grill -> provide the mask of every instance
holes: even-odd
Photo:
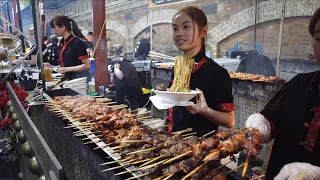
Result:
[[[51,127],[49,128],[48,133],[51,134],[48,141],[50,142],[53,153],[58,155],[57,158],[64,168],[65,171],[71,173],[66,173],[67,179],[82,179],[86,178],[91,179],[95,176],[95,179],[123,179],[128,178],[134,176],[138,176],[143,173],[139,171],[134,173],[129,173],[119,176],[114,176],[115,173],[131,170],[134,167],[121,168],[106,172],[102,172],[100,171],[106,168],[110,168],[119,166],[118,162],[112,165],[100,166],[100,164],[116,160],[116,158],[109,158],[113,156],[113,151],[109,148],[93,150],[98,146],[103,146],[102,142],[96,143],[91,143],[87,145],[84,145],[81,139],[89,137],[93,139],[93,135],[88,136],[74,137],[74,130],[64,128],[67,124],[68,120],[64,120],[60,117],[47,108],[46,107],[45,114],[47,120],[48,120]],[[70,89],[61,89],[47,92],[47,99],[53,98],[57,96],[64,96],[69,95],[71,96],[78,95],[78,93]],[[248,179],[246,178],[241,178],[242,167],[237,170],[238,171],[228,174],[228,179]],[[229,172],[231,169],[223,166],[222,171]],[[75,174],[74,171],[80,172],[80,175]],[[149,177],[145,177],[142,179],[150,179]],[[252,173],[251,171],[248,172]]]

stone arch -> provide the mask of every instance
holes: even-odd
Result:
[[[113,30],[119,33],[125,38],[127,39],[128,37],[128,33],[127,28],[126,26],[121,24],[121,23],[111,20],[107,20],[106,23],[106,29],[109,30]]]
[[[147,15],[143,17],[135,23],[131,29],[132,29],[130,37],[133,39],[143,30],[152,24],[152,25],[156,24],[169,23],[171,24],[172,22],[172,18],[174,15],[178,10],[174,9],[162,9],[164,10],[152,11],[151,12],[147,17]],[[149,19],[149,24],[148,22]]]
[[[128,38],[127,26],[126,28],[126,26],[121,24],[121,23],[111,20],[107,20],[106,23],[106,29],[109,30],[113,30],[121,34],[124,38]],[[82,32],[85,36],[87,33],[87,32],[92,31],[92,27],[89,27],[85,25],[86,21],[79,21],[81,22],[77,22],[77,23],[79,27],[82,31]]]
[[[255,14],[253,5],[248,8],[233,15],[229,20],[223,21],[219,24],[211,29],[209,32],[210,37],[212,38],[212,43],[216,44],[233,34],[254,25],[254,14]],[[282,1],[274,0],[268,0],[270,1],[261,2],[258,6],[259,11],[260,9],[258,23],[262,23],[278,19],[281,17],[282,5]],[[312,16],[313,12],[317,9],[318,5],[316,1],[304,2],[306,1],[298,1],[293,7],[292,3],[287,2],[286,7],[285,17],[308,16]]]

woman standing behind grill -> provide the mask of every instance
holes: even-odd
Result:
[[[184,55],[189,57],[193,57],[197,64],[193,70],[190,81],[190,89],[198,89],[202,90],[199,101],[194,105],[186,107],[174,107],[170,121],[169,130],[176,131],[191,128],[200,136],[216,129],[220,126],[228,127],[228,128],[233,126],[235,122],[234,117],[234,108],[232,92],[232,83],[227,70],[220,66],[205,55],[205,40],[208,31],[207,20],[206,16],[202,10],[196,7],[189,6],[180,10],[173,18],[173,39],[176,46],[180,51],[183,51]]]
[[[61,66],[58,70],[58,72],[65,75],[63,79],[67,79],[70,80],[83,77],[87,77],[88,83],[91,79],[89,71],[90,67],[90,63],[84,42],[85,38],[78,27],[74,20],[71,19],[66,16],[62,15],[57,15],[50,21],[50,25],[54,30],[57,35],[63,38],[60,42],[61,49],[59,53],[59,62]]]

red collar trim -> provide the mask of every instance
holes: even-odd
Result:
[[[207,61],[207,60],[205,57],[201,59],[198,63],[194,65],[192,72],[193,74],[195,72],[203,66]]]
[[[59,55],[60,55],[59,61],[62,67],[64,67],[63,54],[65,50],[69,44],[75,37],[71,37],[63,46],[61,50]]]

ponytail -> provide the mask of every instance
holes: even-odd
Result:
[[[86,41],[84,40],[86,40],[85,36],[84,36],[74,20],[69,18],[68,18],[71,23],[71,27],[73,34],[82,40]]]
[[[206,39],[204,36],[202,39],[201,46],[201,50],[204,51],[206,50]]]
[[[55,25],[56,26],[60,27],[65,26],[66,30],[70,32],[72,31],[75,36],[76,36],[82,40],[86,40],[85,36],[84,36],[74,20],[67,17],[68,16],[62,15],[56,15],[55,17],[51,19],[50,24],[50,25],[53,29]]]

